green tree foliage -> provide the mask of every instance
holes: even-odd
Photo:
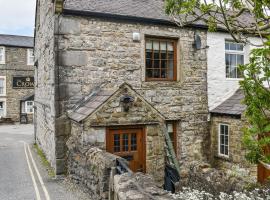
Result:
[[[208,26],[209,31],[216,31],[220,29],[228,31],[228,32],[236,42],[246,43],[250,43],[249,36],[255,36],[260,37],[262,45],[252,51],[250,55],[250,60],[249,64],[240,66],[245,78],[239,83],[245,94],[245,98],[243,102],[247,107],[245,115],[250,125],[244,129],[244,133],[243,142],[247,150],[246,158],[252,163],[257,163],[260,161],[270,163],[270,89],[269,91],[270,82],[270,0],[166,0],[166,13],[170,15],[179,26],[186,26],[198,22],[203,23]]]

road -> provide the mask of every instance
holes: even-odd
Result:
[[[90,199],[89,195],[79,187],[67,180],[59,178],[50,177],[47,172],[46,167],[42,164],[41,160],[33,148],[33,125],[0,125],[0,200],[78,200],[83,200]]]

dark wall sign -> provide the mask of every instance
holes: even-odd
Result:
[[[34,77],[13,77],[13,88],[21,89],[26,88],[34,88]]]

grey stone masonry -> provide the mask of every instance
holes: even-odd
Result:
[[[207,117],[208,113],[207,100],[207,62],[206,49],[195,50],[193,46],[195,32],[201,36],[202,46],[206,46],[206,30],[193,28],[180,28],[176,26],[163,25],[106,18],[87,17],[63,14],[58,16],[53,14],[54,8],[52,3],[42,0],[38,4],[36,42],[36,57],[38,64],[36,79],[37,122],[36,126],[38,141],[52,164],[60,174],[63,169],[65,158],[64,154],[56,151],[66,149],[65,140],[69,137],[69,133],[64,133],[59,128],[58,123],[65,124],[65,118],[59,118],[72,108],[83,97],[87,96],[97,87],[114,90],[126,82],[142,97],[168,120],[175,120],[177,125],[177,157],[185,164],[193,160],[206,160],[206,152],[208,145],[208,128]],[[177,81],[145,81],[145,38],[150,36],[175,39],[177,44]],[[133,41],[133,32],[140,33],[140,41]],[[69,124],[66,124],[68,130]]]

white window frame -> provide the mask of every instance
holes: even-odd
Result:
[[[2,117],[6,117],[7,115],[7,108],[6,99],[1,99],[0,97],[0,102],[4,102],[4,116]],[[1,119],[1,115],[0,117]]]
[[[30,114],[34,113],[34,101],[25,101],[25,113]],[[29,112],[28,109],[28,105],[27,104],[28,102],[32,102],[32,112]]]
[[[27,49],[27,65],[29,65],[33,66],[34,64],[34,56],[33,53],[34,55],[34,50],[32,49]],[[33,58],[33,62],[31,62],[31,58]],[[32,54],[31,56],[31,52],[32,50]]]
[[[238,78],[237,75],[238,75],[237,73],[235,78],[231,77],[227,77],[226,71],[227,67],[226,62],[226,54],[242,55],[243,57],[243,64],[245,64],[245,47],[243,43],[239,43],[229,40],[225,39],[225,47],[224,45],[225,51],[225,59],[224,57],[225,61],[225,78],[228,80],[241,80],[244,78]],[[238,50],[226,50],[226,43],[232,43],[239,44],[243,45],[243,49],[242,51]],[[238,74],[238,71],[237,72]]]
[[[0,94],[0,98],[2,96],[6,96],[6,77],[4,76],[0,76],[0,79],[3,79],[4,81],[4,89],[3,94]]]
[[[230,136],[229,132],[230,134],[229,127],[230,127],[229,124],[221,123],[220,122],[218,126],[219,126],[218,130],[219,128],[218,135],[218,156],[225,157],[225,158],[229,158],[230,150],[230,144],[229,146],[230,142],[230,138],[229,136]],[[221,147],[220,149],[221,145],[221,137],[220,139],[221,131],[221,126],[226,126],[228,127],[228,146],[227,144],[228,148],[228,155],[221,153]]]
[[[3,49],[3,60],[0,60],[0,64],[5,64],[5,47],[4,46],[0,46],[0,49]]]

